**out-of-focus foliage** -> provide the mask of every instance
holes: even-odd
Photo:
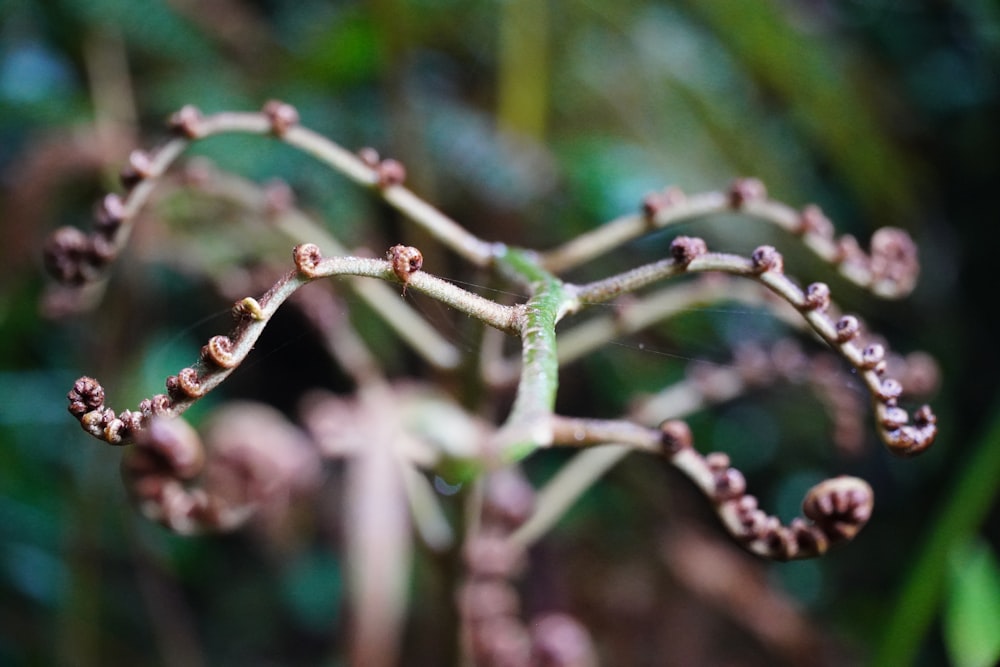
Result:
[[[65,413],[65,392],[83,372],[100,376],[121,405],[158,390],[164,377],[192,360],[206,337],[226,327],[228,305],[201,276],[174,260],[181,245],[237,263],[259,255],[287,263],[287,247],[231,210],[186,196],[170,196],[138,242],[151,265],[122,259],[105,300],[93,313],[55,322],[40,317],[42,239],[59,224],[89,225],[92,201],[109,188],[128,151],[162,136],[162,119],[186,102],[210,111],[259,108],[270,97],[296,104],[305,124],[352,148],[369,145],[406,163],[412,188],[484,237],[544,248],[638,206],[645,192],[675,183],[688,190],[715,189],[744,173],[762,177],[774,196],[793,203],[819,202],[843,230],[862,237],[886,223],[908,229],[921,245],[925,273],[916,294],[905,303],[876,304],[788,248],[789,273],[831,282],[843,306],[858,309],[901,350],[927,349],[941,361],[945,385],[935,403],[943,427],[940,442],[925,459],[899,464],[876,449],[846,464],[829,453],[827,425],[813,401],[782,390],[693,418],[697,441],[732,452],[768,505],[787,518],[821,467],[834,466],[873,480],[877,512],[858,542],[818,563],[767,566],[772,584],[794,596],[842,655],[878,654],[889,664],[938,664],[949,655],[981,655],[972,626],[954,625],[989,568],[970,569],[952,583],[944,635],[939,621],[948,558],[927,557],[919,580],[906,578],[928,543],[950,546],[981,533],[980,564],[997,548],[995,456],[983,456],[977,498],[957,508],[967,534],[953,535],[936,519],[966,481],[965,459],[1000,447],[983,422],[998,400],[1000,317],[995,298],[1000,97],[1000,10],[995,2],[898,2],[874,0],[538,2],[217,0],[8,0],[0,5],[0,548],[0,665],[337,664],[344,614],[336,500],[306,518],[286,542],[263,541],[251,533],[200,539],[177,539],[135,517],[116,479],[119,452],[92,443]],[[538,554],[536,570],[524,586],[527,605],[572,605],[619,664],[670,664],[664,653],[772,665],[770,650],[712,610],[677,616],[700,600],[669,582],[655,529],[700,508],[663,488],[678,481],[640,459],[626,462],[576,508]],[[635,340],[567,369],[562,411],[574,414],[615,415],[636,390],[649,391],[682,374],[687,357],[725,364],[734,343],[772,337],[777,326],[761,311],[733,304],[686,314],[651,333],[641,352]],[[279,176],[293,186],[303,204],[350,245],[384,248],[415,233],[362,193],[301,155],[264,140],[219,138],[194,151],[256,182]],[[343,379],[303,356],[315,345],[289,320],[262,339],[256,364],[231,384],[230,395],[262,398],[289,412],[303,389]],[[415,566],[408,640],[416,664],[443,664],[452,653],[454,616],[448,591],[456,564],[424,553]],[[755,224],[726,220],[699,226],[712,244],[743,252],[764,242],[788,243]],[[362,317],[357,324],[397,375],[414,365],[380,327]],[[664,253],[670,239],[653,236],[591,272],[598,276]],[[543,479],[558,460],[540,456],[529,472]],[[427,251],[444,276],[460,269]],[[721,636],[736,637],[721,654],[708,651]],[[916,609],[901,604],[903,590],[915,591]],[[467,346],[469,333],[456,326],[448,334]],[[667,644],[652,641],[674,627]]]
[[[944,634],[952,664],[963,666],[994,665],[1000,656],[1000,567],[992,550],[986,544],[974,543],[963,547],[959,544],[953,553],[949,576],[949,591],[943,618]]]

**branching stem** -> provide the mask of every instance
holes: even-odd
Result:
[[[554,407],[558,384],[558,362],[555,327],[557,323],[576,301],[563,282],[541,268],[532,254],[522,250],[506,248],[496,257],[501,269],[529,288],[532,294],[522,308],[522,320],[519,332],[522,342],[522,369],[512,412],[497,434],[497,448],[502,459],[506,461],[520,461],[537,448],[549,445],[553,441],[549,419]]]
[[[837,477],[813,488],[804,503],[804,516],[786,525],[758,509],[756,498],[745,493],[745,481],[725,454],[700,455],[692,446],[689,427],[671,419],[657,429],[624,420],[579,419],[554,415],[561,363],[555,328],[564,316],[683,274],[715,272],[753,279],[789,304],[815,332],[851,364],[870,390],[879,434],[893,453],[909,456],[925,450],[936,436],[936,418],[926,405],[911,417],[898,406],[902,385],[886,375],[885,349],[879,343],[861,344],[860,322],[853,315],[831,319],[829,288],[820,282],[803,288],[784,274],[782,257],[772,246],[759,246],[750,257],[708,252],[702,239],[681,236],[673,240],[668,258],[580,286],[564,282],[558,275],[649,231],[715,212],[738,211],[770,222],[802,238],[805,245],[849,279],[883,296],[899,296],[911,289],[917,273],[916,247],[904,232],[887,228],[873,234],[869,255],[850,237],[834,238],[831,223],[813,206],[797,211],[767,198],[762,184],[750,178],[735,182],[729,191],[687,197],[673,189],[646,199],[643,214],[619,218],[544,255],[483,241],[404,187],[405,168],[394,160],[381,160],[368,148],[357,155],[298,124],[298,112],[289,105],[270,101],[260,113],[223,113],[206,117],[188,106],[171,119],[177,136],[153,153],[133,152],[122,177],[129,193],[105,197],[92,235],[68,228],[55,233],[46,251],[46,264],[64,282],[78,286],[103,279],[100,271],[122,251],[137,213],[164,172],[191,142],[219,133],[238,132],[272,136],[311,155],[353,181],[376,191],[382,198],[472,265],[492,269],[528,292],[526,301],[509,307],[478,295],[425,271],[420,250],[397,243],[383,260],[348,256],[335,240],[302,225],[294,215],[286,220],[286,233],[310,237],[294,249],[295,267],[258,300],[248,296],[236,304],[237,325],[229,335],[210,338],[198,362],[167,379],[167,392],[142,401],[138,410],[117,414],[104,404],[104,389],[94,378],[79,378],[69,395],[70,411],[89,433],[112,444],[127,444],[160,416],[176,416],[221,383],[244,361],[279,306],[302,285],[321,278],[350,277],[361,294],[393,325],[432,342],[413,346],[443,367],[457,366],[456,349],[412,321],[412,312],[386,305],[385,288],[377,292],[354,279],[372,278],[423,293],[502,332],[520,337],[520,370],[513,406],[504,423],[488,435],[471,435],[452,457],[476,472],[516,462],[542,447],[617,445],[605,455],[586,459],[594,476],[628,449],[661,454],[691,479],[711,501],[726,528],[751,551],[781,560],[822,554],[831,544],[854,536],[871,514],[872,490],[861,480]],[[621,331],[645,327],[664,315],[670,300],[646,297],[647,311],[619,322]],[[362,394],[376,386],[390,395],[370,356],[353,366]],[[582,333],[562,358],[578,356],[608,331],[607,322]],[[444,465],[445,447],[438,445],[434,455],[406,465]],[[526,545],[535,536],[526,528],[514,540]],[[317,239],[334,255],[322,255]],[[537,528],[552,517],[527,524]]]

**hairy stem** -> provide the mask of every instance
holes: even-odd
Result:
[[[541,268],[533,254],[517,249],[506,249],[497,259],[502,269],[531,290],[531,296],[523,307],[519,332],[522,342],[522,369],[512,412],[496,436],[501,459],[512,462],[523,459],[537,448],[549,445],[552,440],[550,416],[554,407],[558,383],[558,362],[555,325],[576,301],[562,282]]]
[[[811,489],[803,502],[804,517],[798,517],[785,526],[777,517],[767,514],[758,507],[757,499],[746,492],[746,482],[742,472],[730,466],[729,456],[721,453],[702,455],[693,448],[690,430],[684,422],[672,420],[653,430],[624,420],[582,419],[553,416],[551,427],[555,443],[573,447],[616,446],[589,460],[594,464],[594,472],[600,472],[604,465],[615,461],[624,448],[665,455],[670,463],[688,477],[712,503],[724,527],[751,552],[778,560],[810,558],[823,554],[832,544],[852,539],[869,520],[873,499],[871,488],[863,480],[849,477],[837,477],[822,482]],[[555,517],[547,512],[538,520],[529,519],[511,538],[519,546],[527,545],[541,534],[541,529]],[[573,491],[570,483],[566,490]]]
[[[728,192],[710,192],[687,196],[675,188],[646,197],[643,212],[620,217],[574,239],[543,255],[542,264],[549,270],[560,273],[585,263],[649,232],[709,215],[735,211],[774,225],[791,234],[801,237],[803,245],[824,261],[835,266],[845,278],[879,296],[886,298],[900,298],[910,293],[914,287],[918,271],[915,247],[903,231],[886,227],[873,235],[871,255],[864,253],[852,236],[834,237],[832,224],[814,204],[798,210],[783,203],[768,199],[763,184],[755,179],[741,179],[734,182]]]
[[[322,225],[317,223],[289,201],[285,201],[275,207],[272,189],[284,190],[278,199],[292,196],[283,184],[273,184],[262,190],[257,184],[235,175],[212,172],[205,178],[206,169],[198,168],[200,178],[194,179],[195,186],[213,196],[223,197],[251,209],[272,223],[274,227],[296,243],[315,243],[331,255],[345,256],[353,254]],[[462,360],[459,351],[405,301],[400,299],[398,290],[389,284],[360,278],[349,278],[347,282],[352,291],[370,306],[397,334],[400,338],[427,361],[438,368],[455,369]]]
[[[608,278],[572,288],[579,304],[599,303],[684,272],[720,272],[754,279],[797,309],[817,334],[853,366],[867,386],[875,406],[876,420],[879,435],[890,450],[897,455],[910,456],[922,452],[932,443],[936,435],[936,418],[926,405],[918,410],[912,425],[908,423],[909,415],[896,404],[902,389],[896,380],[885,376],[884,349],[880,346],[859,347],[860,322],[854,316],[845,316],[834,322],[826,312],[830,305],[829,289],[825,284],[813,283],[805,291],[785,275],[781,256],[771,246],[761,246],[748,258],[722,253],[705,253],[703,241],[683,237],[675,240],[672,250],[676,257],[649,264]],[[701,254],[684,254],[693,240],[701,249]]]
[[[723,193],[710,192],[705,194],[689,196],[682,203],[663,209],[653,218],[639,213],[622,216],[578,236],[541,256],[544,267],[558,274],[584,264],[656,229],[663,228],[698,217],[722,211],[727,208],[727,199]]]

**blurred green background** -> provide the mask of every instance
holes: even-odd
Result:
[[[61,224],[89,226],[93,201],[110,189],[128,151],[163,137],[163,119],[185,103],[209,111],[258,109],[270,97],[293,103],[306,124],[352,149],[369,145],[407,164],[410,187],[485,238],[545,248],[637,207],[646,193],[672,183],[692,192],[722,188],[739,175],[760,176],[773,196],[794,205],[818,202],[842,231],[866,240],[878,225],[903,226],[920,244],[924,271],[917,291],[905,301],[881,304],[795,252],[793,243],[752,220],[687,224],[681,231],[708,235],[710,246],[745,252],[767,240],[787,249],[790,274],[830,281],[841,305],[859,313],[899,351],[926,350],[939,360],[944,381],[933,402],[942,431],[935,449],[916,461],[895,461],[872,442],[861,460],[839,461],[828,452],[823,412],[793,392],[778,392],[695,418],[698,441],[737,451],[767,506],[786,516],[821,473],[860,472],[876,488],[876,514],[857,542],[818,562],[758,567],[774,590],[787,592],[833,648],[814,663],[991,664],[1000,653],[997,486],[1000,454],[997,264],[1000,168],[1000,3],[994,1],[794,0],[669,2],[386,0],[335,2],[276,0],[3,0],[0,4],[0,493],[0,665],[342,665],[343,569],[330,499],[292,545],[270,546],[251,534],[193,539],[174,538],[134,515],[117,478],[119,452],[91,441],[65,412],[65,393],[80,374],[102,378],[117,407],[159,390],[164,376],[193,361],[201,341],[227,327],[226,303],[197,271],[178,260],[187,241],[204,257],[241,261],[263,250],[287,262],[287,247],[266,237],[249,241],[238,211],[173,197],[157,211],[176,235],[152,232],[115,273],[106,299],[91,313],[54,321],[39,315],[45,285],[39,251],[46,235]],[[665,487],[685,483],[646,461],[631,459],[591,493],[539,550],[536,575],[525,583],[526,604],[570,606],[591,626],[608,664],[778,664],[770,648],[689,593],[684,624],[662,612],[668,601],[615,601],[595,585],[633,567],[668,598],[656,529],[678,512],[705,515],[704,503],[679,501]],[[740,340],[773,336],[776,326],[751,308],[686,313],[654,340],[666,354],[639,353],[627,344],[567,370],[574,381],[559,406],[567,414],[616,415],[636,387],[647,390],[681,376],[686,357],[726,363],[729,348]],[[301,156],[261,138],[219,138],[192,151],[257,182],[280,176],[293,186],[302,204],[348,244],[380,248],[421,237],[365,194]],[[230,394],[265,399],[290,412],[293,397],[312,384],[344,385],[317,372],[294,321],[282,323]],[[407,664],[443,664],[454,651],[448,563],[425,554],[414,574]],[[662,254],[673,234],[659,233],[594,269],[597,276]],[[372,324],[374,342],[394,376],[423,370]],[[729,642],[726,648],[694,654],[670,628]],[[424,307],[460,345],[473,345],[468,332],[426,303]],[[438,252],[439,274],[483,281]],[[541,457],[529,472],[543,478],[562,459]],[[752,430],[769,442],[732,442]]]

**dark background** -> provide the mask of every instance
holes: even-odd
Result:
[[[128,507],[116,473],[119,452],[89,440],[65,411],[65,393],[79,374],[99,375],[122,406],[159,390],[164,376],[191,362],[204,338],[226,327],[227,300],[210,289],[205,266],[262,252],[286,262],[288,247],[267,239],[249,242],[236,212],[195,199],[171,199],[158,209],[159,230],[143,233],[115,271],[107,297],[92,313],[56,320],[40,315],[46,284],[39,253],[45,236],[61,224],[89,226],[92,203],[110,189],[129,149],[156,144],[168,115],[187,102],[209,111],[258,109],[270,97],[296,104],[304,123],[350,148],[371,145],[407,164],[410,187],[485,238],[545,248],[637,207],[645,193],[672,183],[692,192],[724,188],[736,175],[760,176],[773,196],[796,206],[818,202],[843,232],[866,240],[879,225],[905,227],[919,243],[924,273],[913,296],[882,304],[795,252],[795,243],[750,220],[719,220],[681,228],[708,236],[711,247],[746,252],[766,240],[787,249],[790,274],[829,281],[840,304],[859,313],[899,351],[928,350],[940,363],[943,382],[932,402],[940,419],[940,441],[920,460],[895,461],[871,440],[862,460],[840,461],[827,451],[823,411],[794,391],[778,391],[694,418],[698,441],[756,462],[750,476],[765,504],[786,517],[819,474],[862,472],[876,490],[876,515],[857,542],[818,562],[747,567],[798,604],[837,662],[863,661],[877,652],[885,664],[938,664],[957,653],[948,631],[972,588],[997,605],[995,481],[1000,470],[1000,423],[996,423],[998,307],[995,278],[1000,170],[1000,4],[995,2],[793,1],[564,2],[423,0],[358,2],[8,1],[0,5],[0,328],[0,663],[16,665],[167,664],[339,664],[344,613],[341,554],[319,518],[291,547],[276,550],[250,534],[180,540],[143,521]],[[591,625],[608,664],[772,664],[774,649],[691,589],[678,598],[674,617],[657,535],[681,513],[716,531],[703,503],[664,489],[686,483],[641,459],[629,460],[588,496],[536,553],[536,573],[524,583],[526,604],[570,606]],[[690,359],[726,363],[739,339],[771,336],[778,327],[750,308],[685,313],[655,332],[645,353],[631,340],[566,371],[571,379],[559,408],[569,414],[616,415],[636,388],[649,390],[679,376]],[[258,182],[280,176],[293,186],[301,203],[348,244],[378,248],[419,238],[404,222],[346,181],[272,141],[220,137],[191,151]],[[310,361],[311,341],[291,315],[276,322],[254,365],[225,391],[268,400],[288,412],[308,385],[345,386],[335,368]],[[417,566],[412,595],[415,622],[449,642],[450,599],[434,565]],[[593,270],[597,276],[663,254],[672,234],[659,234],[632,245]],[[375,345],[393,376],[426,372],[370,323]],[[475,282],[486,280],[430,247],[442,275]],[[473,344],[467,332],[433,304],[421,305],[461,345]],[[426,641],[412,637],[408,664],[436,664]],[[562,459],[542,456],[528,468],[540,480]],[[749,424],[772,435],[773,451],[748,439]],[[622,576],[621,602],[596,584]],[[726,639],[721,653],[680,636]],[[666,624],[676,641],[657,644]],[[193,269],[184,247],[200,248]],[[635,602],[647,584],[655,600]]]

